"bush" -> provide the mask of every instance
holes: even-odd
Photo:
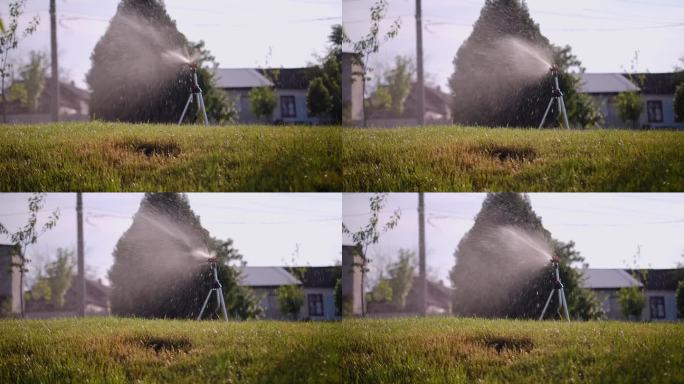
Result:
[[[276,291],[278,306],[280,311],[284,316],[289,317],[293,320],[296,320],[304,301],[304,295],[303,290],[300,286],[294,285],[286,285],[278,288]]]
[[[676,87],[674,98],[673,105],[675,116],[677,122],[684,122],[684,82]]]
[[[615,101],[615,105],[620,119],[627,123],[628,122],[632,122],[632,127],[636,128],[643,109],[643,105],[639,93],[635,92],[623,92],[618,94]]]
[[[254,114],[257,118],[264,118],[270,121],[277,102],[275,93],[273,89],[269,87],[255,87],[249,93],[249,97],[251,109]]]
[[[646,297],[641,288],[633,286],[620,289],[618,292],[618,302],[619,302],[622,314],[628,319],[633,318],[638,320],[646,303]]]
[[[676,301],[678,317],[680,319],[684,318],[684,279],[683,281],[679,281],[678,286],[676,292]]]

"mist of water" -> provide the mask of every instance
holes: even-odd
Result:
[[[553,254],[549,242],[540,235],[509,226],[494,226],[483,230],[478,235],[478,240],[459,250],[459,257],[464,261],[458,265],[460,269],[455,282],[457,305],[456,311],[465,315],[488,316],[506,316],[513,295],[519,293],[522,288],[538,276],[548,266]]]

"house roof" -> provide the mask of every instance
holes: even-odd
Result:
[[[281,89],[307,89],[309,85],[309,77],[307,73],[311,68],[306,67],[300,68],[274,68],[260,69],[259,71],[267,77],[271,79],[275,78],[275,87]]]
[[[273,86],[272,82],[257,70],[250,68],[218,68],[214,73],[217,87],[226,89],[243,88],[250,88],[266,86]]]
[[[602,269],[586,268],[581,270],[583,277],[581,285],[585,288],[594,289],[617,289],[635,286],[642,287],[643,284],[630,275],[628,272],[622,269]]]
[[[327,266],[325,267],[304,267],[304,275],[302,279],[303,286],[309,288],[334,288],[337,282],[341,277],[341,266]]]
[[[242,268],[242,277],[241,281],[242,285],[250,287],[266,287],[288,285],[297,285],[301,284],[301,281],[297,279],[288,272],[282,267],[253,267],[247,266]]]
[[[643,79],[643,84],[640,91],[644,94],[662,94],[673,95],[675,91],[676,85],[680,82],[684,81],[684,75],[675,73],[638,73],[630,75],[636,79]],[[629,74],[623,74],[624,78],[629,78]]]
[[[646,272],[647,279],[645,285],[648,290],[663,290],[676,291],[679,281],[684,280],[684,268],[679,268],[677,269],[656,269],[634,270],[628,270],[628,272],[637,272],[637,276],[641,272]]]
[[[615,73],[581,73],[577,75],[580,81],[580,92],[592,94],[629,92],[634,91],[639,91],[639,88],[621,74]]]

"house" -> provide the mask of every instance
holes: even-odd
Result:
[[[647,298],[646,305],[641,314],[640,320],[650,321],[667,320],[673,321],[677,319],[675,297],[675,293],[679,279],[684,279],[683,269],[652,269],[646,270],[648,277],[645,284],[634,277],[629,273],[634,271],[619,269],[604,269],[587,268],[582,269],[583,279],[581,285],[595,292],[602,304],[608,318],[614,320],[627,320],[621,312],[618,296],[619,289],[630,287],[638,287],[643,288]]]
[[[604,126],[613,128],[631,127],[631,123],[627,123],[621,120],[617,112],[615,101],[618,94],[622,92],[639,92],[644,106],[644,110],[636,126],[644,128],[675,128],[684,129],[684,122],[675,121],[673,105],[674,93],[677,83],[682,81],[680,74],[672,73],[646,73],[629,75],[617,73],[581,73],[579,75],[581,93],[588,94],[604,116]]]
[[[89,108],[90,94],[87,90],[77,87],[74,82],[60,81],[60,98],[59,115],[60,121],[86,121],[90,119],[89,112]],[[31,112],[24,106],[17,102],[12,102],[7,105],[7,113],[8,123],[17,124],[26,124],[51,122],[51,106],[53,91],[51,85],[51,78],[46,78],[44,88],[39,99],[37,111]]]
[[[342,245],[342,296],[343,316],[361,316],[365,312],[363,299],[364,291],[362,283],[362,272],[361,267],[363,260],[362,253],[356,246],[350,245]]]
[[[420,293],[418,276],[414,276],[412,284],[405,300],[405,305],[403,309],[396,308],[391,302],[368,302],[368,315],[372,317],[382,317],[403,316],[422,315],[422,299]],[[427,279],[427,315],[448,315],[452,314],[452,307],[453,289],[444,285],[442,281],[437,282]]]
[[[239,113],[238,122],[245,124],[263,123],[265,121],[258,118],[253,114],[249,98],[249,92],[253,89],[259,87],[274,87],[276,95],[276,106],[269,122],[288,124],[315,124],[321,122],[318,117],[309,116],[306,96],[308,91],[309,81],[308,68],[270,68],[266,69],[246,68],[218,68],[215,73],[216,86],[226,92],[229,98],[234,101]]]
[[[26,303],[26,317],[37,319],[52,318],[71,317],[75,317],[79,315],[79,292],[78,277],[74,274],[70,285],[64,297],[64,306],[61,308],[55,308],[51,302],[42,300],[28,300]],[[94,280],[86,278],[85,281],[86,290],[85,305],[85,312],[86,316],[108,316],[110,313],[110,287],[103,284],[100,279]]]
[[[284,315],[280,313],[277,300],[277,289],[286,285],[297,285],[302,286],[304,294],[304,302],[298,318],[312,320],[333,320],[341,318],[340,310],[335,304],[335,287],[340,277],[340,267],[277,267],[253,267],[247,266],[242,269],[242,276],[241,285],[251,288],[259,299],[264,312],[264,317],[268,319],[285,319]],[[299,280],[295,275],[294,270],[302,270],[303,274]]]
[[[19,268],[13,264],[19,263],[18,256],[13,253],[14,246],[5,244],[0,244],[0,316],[14,314],[20,314],[21,310],[20,293],[21,295],[20,274]]]
[[[399,116],[396,115],[391,111],[380,109],[367,108],[367,120],[366,125],[370,127],[387,127],[414,126],[418,125],[418,113],[417,109],[418,101],[418,88],[416,83],[413,83],[404,103],[403,113]],[[452,124],[452,119],[450,101],[450,96],[442,91],[439,86],[436,87],[424,86],[425,103],[424,104],[424,121],[426,125],[447,124]]]

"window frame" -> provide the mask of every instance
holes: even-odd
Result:
[[[323,317],[325,314],[323,295],[322,293],[308,293],[307,296],[307,300],[309,316]],[[313,310],[318,309],[316,306],[316,302],[320,302],[320,312]]]
[[[651,319],[666,319],[666,312],[664,296],[649,296],[649,310]],[[658,312],[658,308],[662,308],[662,317]],[[660,303],[660,307],[658,306]]]
[[[280,97],[281,117],[284,118],[296,118],[297,116],[296,103],[296,99],[294,95],[281,95]],[[290,114],[290,111],[286,109],[285,105],[292,105],[292,114]],[[284,101],[286,100],[291,100],[291,104],[289,103],[285,103]]]
[[[646,104],[647,108],[647,118],[649,123],[664,123],[663,108],[663,104],[661,100],[647,100]],[[659,110],[659,118],[661,119],[657,120],[655,110]],[[652,112],[651,106],[655,106],[653,110],[654,114]]]

